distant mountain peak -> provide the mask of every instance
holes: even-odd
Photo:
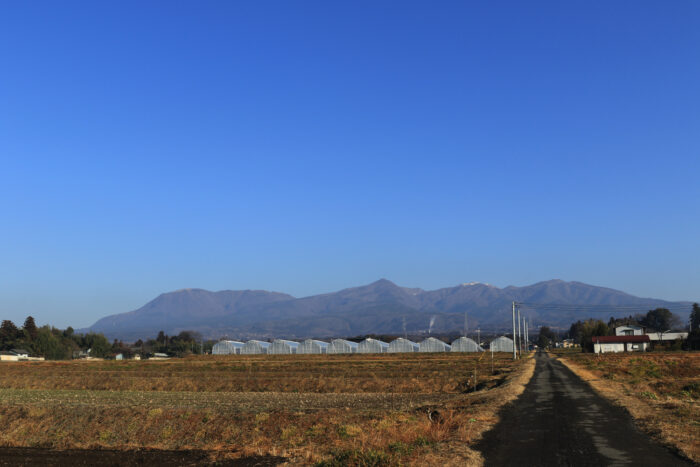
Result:
[[[283,293],[258,290],[227,290],[212,292],[202,289],[187,288],[162,294],[139,309],[102,318],[85,331],[104,332],[109,338],[132,339],[154,337],[160,329],[171,335],[184,330],[199,331],[204,337],[219,338],[226,335],[240,339],[271,338],[343,337],[374,333],[401,334],[406,330],[419,333],[428,329],[428,323],[435,320],[434,332],[460,332],[464,324],[464,312],[469,313],[469,325],[501,332],[511,325],[512,300],[533,304],[611,305],[611,314],[618,305],[639,307],[640,311],[671,305],[691,308],[689,303],[636,297],[617,290],[581,283],[553,279],[522,287],[510,286],[502,288],[476,281],[431,291],[402,287],[384,277],[369,284],[318,295],[298,298]],[[525,312],[533,325],[545,325],[566,328],[574,321],[591,317],[585,310],[574,311],[532,307]]]
[[[476,281],[473,282],[462,283],[461,285],[462,287],[479,286],[484,286],[492,288],[498,288],[490,284]]]

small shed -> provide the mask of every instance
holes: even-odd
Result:
[[[387,353],[389,346],[389,344],[380,340],[375,339],[371,338],[366,338],[358,344],[358,353]]]
[[[324,354],[328,353],[329,344],[325,342],[318,340],[308,339],[301,342],[297,350],[297,354]]]
[[[594,336],[591,338],[593,345],[594,353],[615,353],[622,352],[645,351],[649,348],[650,340],[648,335],[617,335],[615,336]]]
[[[451,345],[451,352],[482,352],[485,350],[480,346],[473,340],[467,337],[460,337],[453,341]]]
[[[328,354],[340,354],[357,353],[358,349],[358,344],[354,342],[341,339],[333,339],[330,343],[328,350]]]
[[[430,337],[420,342],[419,347],[419,352],[448,352],[452,349],[450,345],[434,337]]]
[[[292,341],[280,339],[275,339],[270,346],[268,350],[268,354],[294,354],[298,353],[299,343]]]
[[[419,352],[419,345],[414,342],[404,338],[397,338],[390,343],[387,351],[390,353],[404,353]]]
[[[240,354],[242,348],[245,344],[239,341],[226,340],[222,340],[213,345],[212,350],[212,355],[227,355]]]
[[[490,350],[493,352],[513,352],[514,347],[513,340],[505,336],[501,336],[491,341],[490,346]]]
[[[241,349],[240,354],[247,355],[268,354],[268,351],[271,344],[267,342],[255,340],[248,340]]]

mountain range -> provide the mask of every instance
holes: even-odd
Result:
[[[283,293],[255,290],[213,292],[201,289],[185,289],[162,294],[137,310],[105,317],[81,332],[103,332],[107,337],[128,340],[152,338],[161,330],[171,335],[187,330],[198,331],[205,339],[226,337],[238,339],[281,337],[290,338],[353,336],[368,334],[414,334],[459,332],[464,329],[466,316],[468,329],[480,329],[493,332],[507,330],[511,324],[512,301],[529,303],[521,309],[532,324],[567,328],[573,321],[594,317],[606,320],[610,317],[639,313],[658,307],[670,308],[685,320],[691,308],[691,302],[671,302],[657,299],[636,297],[617,290],[575,282],[552,280],[521,287],[510,286],[503,288],[476,282],[430,291],[414,288],[401,287],[386,279],[381,279],[368,285],[341,290],[337,292],[298,298]],[[624,310],[613,308],[625,305]]]

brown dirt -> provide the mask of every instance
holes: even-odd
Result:
[[[371,464],[378,459],[385,463],[415,465],[480,465],[479,454],[469,448],[482,433],[498,421],[497,408],[521,392],[535,365],[531,360],[513,362],[508,355],[496,355],[492,373],[490,355],[419,354],[398,356],[337,356],[330,362],[320,358],[303,358],[299,361],[279,356],[247,358],[197,358],[165,362],[40,362],[30,365],[10,365],[0,376],[0,446],[43,448],[58,452],[75,449],[91,453],[149,450],[227,453],[229,458],[249,459],[267,455],[288,458],[291,465],[310,464],[323,460]]]

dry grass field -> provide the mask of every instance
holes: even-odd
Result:
[[[286,457],[291,464],[342,465],[448,464],[480,464],[479,455],[468,447],[496,422],[497,408],[520,393],[535,367],[531,358],[513,362],[507,354],[496,355],[492,372],[491,354],[445,354],[344,355],[334,356],[211,356],[163,361],[33,362],[7,363],[0,366],[0,446],[45,446],[57,449],[203,449],[211,452],[212,460],[268,454]]]
[[[700,462],[700,353],[676,352],[633,353],[596,355],[579,353],[554,353],[571,369],[590,384],[598,392],[626,408],[638,422],[641,428],[664,443],[677,449],[696,462]]]

